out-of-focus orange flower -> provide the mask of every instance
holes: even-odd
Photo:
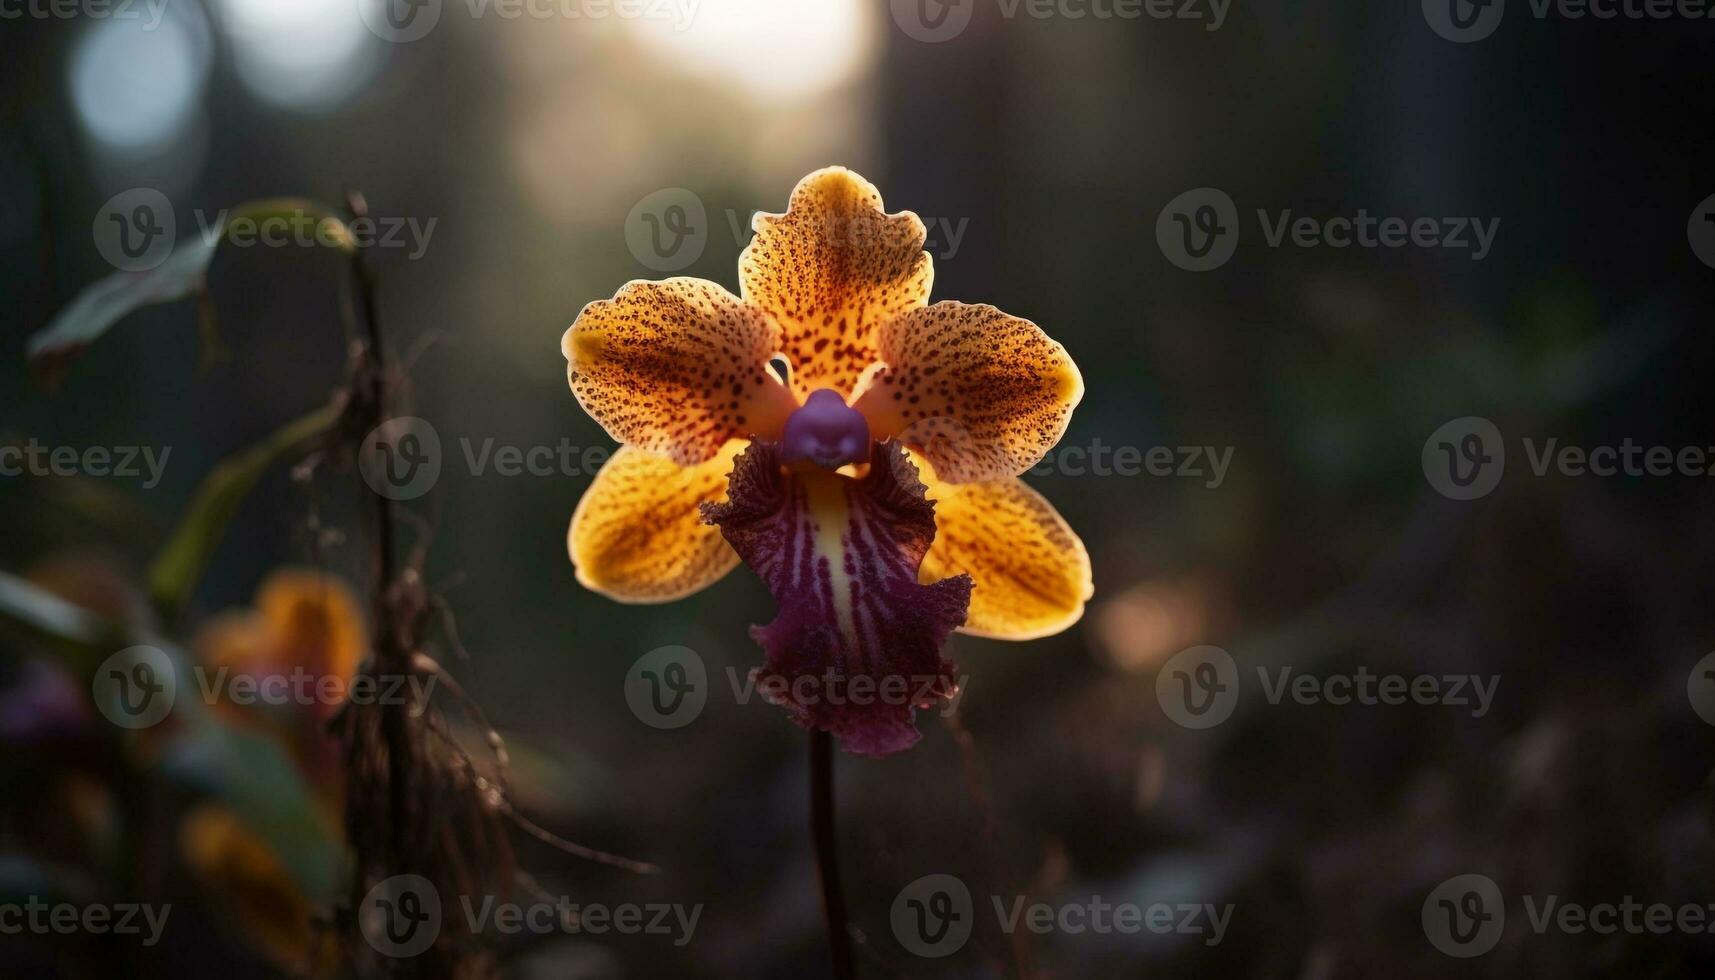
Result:
[[[188,866],[206,893],[218,900],[217,911],[245,941],[267,957],[290,976],[333,977],[337,963],[337,944],[316,930],[313,920],[316,904],[309,900],[275,852],[228,808],[207,803],[189,812],[180,825],[180,845]]]
[[[802,724],[832,731],[851,752],[882,756],[917,740],[911,704],[831,705],[826,680],[932,679],[924,704],[953,695],[954,675],[939,650],[952,628],[996,638],[1027,639],[1056,633],[1078,620],[1092,591],[1089,559],[1079,539],[1043,498],[1017,479],[1058,442],[1084,389],[1068,353],[1033,324],[985,305],[928,301],[934,273],[922,223],[912,212],[887,213],[874,185],[838,166],[812,173],[797,184],[785,213],[757,215],[754,239],[740,257],[740,297],[704,280],[632,281],[610,299],[589,304],[561,341],[571,388],[584,409],[622,445],[579,502],[569,530],[569,550],[581,584],[625,602],[666,602],[705,588],[743,560],[763,577],[782,609],[775,622],[752,631],[768,653],[762,680],[793,690],[810,677],[820,697],[772,696]],[[784,380],[769,371],[776,356],[789,364]]]
[[[343,781],[338,768],[339,743],[326,729],[349,695],[352,681],[369,647],[368,631],[357,597],[340,578],[313,570],[285,569],[272,572],[260,585],[253,608],[229,610],[210,618],[197,633],[192,645],[205,673],[205,684],[213,694],[215,712],[229,722],[266,728],[280,734],[293,751],[305,775],[334,806]],[[251,695],[241,705],[228,695],[240,679],[269,693],[267,700]]]
[[[351,680],[368,650],[368,633],[361,607],[352,590],[336,577],[312,570],[284,569],[271,573],[259,587],[253,609],[230,610],[208,621],[195,640],[198,656],[207,667],[228,667],[237,670],[295,672],[315,678],[331,678],[322,688],[348,692]]]

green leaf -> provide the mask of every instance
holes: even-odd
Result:
[[[350,254],[356,248],[349,228],[327,209],[303,199],[283,198],[253,201],[238,207],[208,232],[196,234],[176,248],[161,265],[147,271],[118,271],[86,287],[43,329],[30,337],[25,348],[32,373],[44,387],[54,388],[71,362],[129,313],[144,306],[175,301],[204,292],[208,268],[220,243],[229,240],[234,228],[250,228],[270,219],[295,220],[309,218],[317,222],[314,240]],[[199,324],[203,338],[205,365],[220,348],[212,332],[212,310],[205,301],[199,310]]]
[[[228,524],[264,472],[308,441],[330,430],[340,418],[340,405],[330,404],[292,421],[250,448],[221,462],[203,480],[174,533],[149,566],[148,579],[150,594],[168,617],[181,609],[203,572]]]

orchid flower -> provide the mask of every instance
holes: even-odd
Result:
[[[751,631],[766,652],[757,687],[805,727],[828,731],[855,755],[887,756],[918,741],[913,712],[957,693],[955,668],[940,652],[951,630],[1012,640],[1059,633],[1077,620],[1093,590],[1088,556],[1080,540],[1048,502],[1018,479],[1059,441],[1084,388],[1069,354],[1034,324],[985,305],[929,301],[933,272],[923,223],[913,212],[886,213],[878,189],[852,171],[833,166],[800,180],[784,214],[759,214],[739,263],[740,296],[712,282],[686,277],[627,283],[613,298],[587,305],[561,341],[571,389],[584,410],[622,445],[595,478],[572,515],[568,548],[580,583],[624,602],[664,602],[689,595],[718,580],[742,560],[763,578],[780,608],[776,620]],[[873,692],[910,690],[909,697],[859,697],[860,681]],[[832,697],[827,685],[849,685],[849,697]]]

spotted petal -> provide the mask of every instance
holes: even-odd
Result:
[[[920,579],[926,582],[952,575],[968,575],[974,583],[968,617],[960,632],[1009,640],[1033,639],[1061,632],[1079,619],[1093,591],[1090,559],[1083,543],[1048,501],[1016,477],[981,483],[953,484],[941,482],[921,457],[912,455],[934,504],[938,533],[920,569]]]
[[[1060,439],[1084,390],[1080,374],[1067,352],[1033,323],[988,306],[945,301],[887,322],[878,334],[881,365],[868,377],[855,405],[867,418],[874,438],[898,437],[928,457],[942,480],[959,483],[1014,477],[1037,463]]]
[[[715,283],[684,277],[657,282],[632,281],[609,300],[589,303],[562,339],[570,386],[583,408],[617,441],[664,454],[681,464],[701,463],[715,456],[727,439],[754,433],[774,437],[795,405],[787,389],[766,370],[767,361],[779,348],[780,330],[767,315],[745,304]]]
[[[849,396],[862,372],[876,359],[875,331],[895,315],[926,306],[933,278],[931,258],[923,249],[926,233],[920,218],[909,212],[886,214],[879,191],[868,181],[843,167],[829,167],[806,176],[793,191],[786,214],[758,214],[753,221],[755,237],[740,257],[741,293],[745,300],[772,314],[784,330],[784,351],[791,364],[791,384],[801,398],[824,386]]]
[[[766,664],[752,675],[760,693],[786,708],[797,724],[829,731],[854,755],[884,756],[907,748],[919,739],[913,712],[956,694],[955,666],[940,655],[946,636],[964,620],[972,582],[963,575],[919,585],[919,566],[935,535],[935,514],[912,467],[896,444],[877,445],[862,479],[810,466],[784,470],[778,445],[758,442],[735,462],[727,504],[704,506],[705,515],[767,584],[780,608],[775,621],[750,631],[766,652]]]
[[[664,457],[624,446],[601,469],[577,506],[568,532],[568,547],[580,584],[613,598],[634,603],[666,602],[687,596],[719,580],[738,563],[738,557],[715,529],[701,522],[699,505],[724,499],[728,472],[746,442],[732,439],[709,461],[685,468]]]

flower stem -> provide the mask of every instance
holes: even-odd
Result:
[[[832,737],[826,732],[818,729],[811,732],[810,741],[812,830],[816,849],[823,906],[829,936],[832,976],[837,980],[852,980],[855,976],[845,903],[839,877],[837,846],[834,814]]]

